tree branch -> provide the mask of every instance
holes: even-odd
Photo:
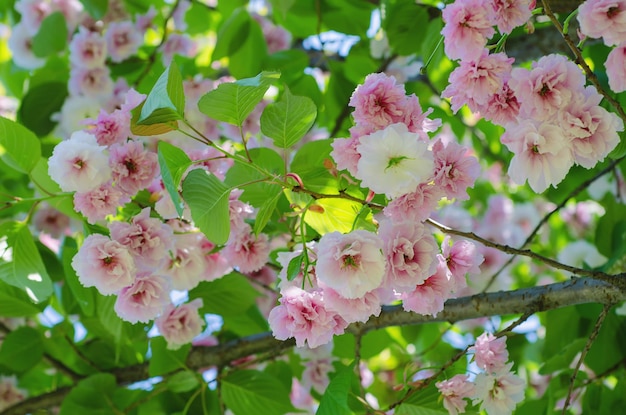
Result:
[[[614,276],[603,280],[588,278],[574,278],[564,282],[512,291],[484,293],[462,298],[448,300],[443,311],[435,316],[423,315],[404,311],[401,305],[385,306],[379,317],[372,317],[366,324],[354,324],[348,327],[347,332],[363,336],[367,332],[392,326],[414,325],[438,322],[447,322],[452,323],[464,320],[497,315],[530,314],[573,305],[589,303],[614,304],[626,300],[626,290],[623,286],[623,278]],[[192,370],[199,370],[213,366],[221,367],[231,365],[233,361],[252,355],[271,351],[276,354],[295,346],[295,340],[279,341],[268,332],[251,336],[210,347],[197,346],[192,349],[187,360],[187,367]],[[1,415],[18,415],[33,412],[37,409],[59,405],[71,389],[64,388],[45,394],[27,399],[5,410]],[[118,369],[112,372],[120,385],[141,381],[148,378],[148,363]]]

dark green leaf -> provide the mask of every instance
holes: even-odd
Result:
[[[198,375],[190,371],[186,370],[176,373],[167,379],[167,386],[170,391],[177,393],[188,392],[199,386]]]
[[[428,14],[425,6],[412,2],[401,1],[389,7],[388,13],[383,24],[389,40],[389,44],[395,53],[404,56],[419,53],[425,33],[425,28],[428,24]]]
[[[348,397],[351,387],[352,380],[354,377],[354,362],[351,365],[339,370],[335,377],[331,381],[321,399],[316,415],[351,415],[352,413],[348,405]]]
[[[101,415],[113,415],[121,413],[114,405],[112,398],[116,388],[116,380],[113,374],[105,373],[99,373],[81,381],[74,387],[63,401],[61,406],[59,415],[73,415],[80,414]]]
[[[190,344],[184,346],[176,350],[167,349],[167,342],[162,336],[151,338],[150,345],[152,352],[152,356],[149,363],[149,376],[155,376],[164,375],[185,367],[187,356],[191,348]]]
[[[158,159],[163,182],[166,189],[171,197],[179,217],[182,216],[184,207],[178,191],[179,184],[185,171],[190,167],[191,161],[185,152],[175,146],[164,141],[159,141],[158,146]]]
[[[45,136],[52,132],[57,123],[51,119],[52,114],[59,112],[68,95],[66,83],[58,82],[46,82],[30,88],[22,100],[18,113],[19,120],[22,124],[33,132],[39,137]]]
[[[20,327],[6,335],[2,343],[0,350],[0,365],[4,366],[15,372],[23,372],[28,370],[37,364],[42,359],[44,350],[42,335],[36,329],[25,326]]]
[[[206,236],[210,241],[220,245],[225,243],[228,239],[230,231],[229,204],[229,197],[231,189],[227,187],[214,175],[204,170],[197,169],[191,171],[187,176],[183,182],[183,197],[190,208],[192,217],[196,225]]]
[[[308,131],[314,123],[317,113],[317,109],[313,101],[306,97],[301,97],[292,95],[287,88],[279,101],[269,105],[265,108],[261,117],[261,130],[264,134],[273,139],[275,145],[280,148],[289,148],[298,142]]]
[[[100,20],[106,14],[108,6],[108,0],[80,0],[83,5],[85,9],[89,14],[92,17],[97,20]]]
[[[60,12],[53,12],[42,21],[39,31],[32,39],[32,51],[36,56],[44,58],[52,54],[63,51],[66,46],[68,35],[66,21],[64,15]]]
[[[239,370],[231,373],[222,380],[222,397],[226,406],[232,410],[236,415],[258,415],[261,407],[264,415],[282,415],[288,412],[296,411],[289,399],[289,392],[280,381],[267,373],[250,370]]]
[[[239,315],[245,310],[255,305],[255,301],[259,294],[245,277],[237,273],[232,273],[216,280],[201,282],[197,287],[189,291],[189,299],[201,298],[203,301],[203,306],[200,310],[201,314],[208,313],[222,315],[223,317]]]
[[[5,163],[16,170],[25,173],[30,173],[39,161],[41,154],[41,146],[39,141],[35,135],[29,130],[21,125],[4,117],[0,117],[0,156]]]
[[[546,375],[556,371],[568,368],[576,355],[582,351],[587,341],[587,338],[580,338],[570,343],[546,361],[539,370],[539,374]]]
[[[70,238],[66,238],[63,243],[62,254],[63,267],[65,271],[65,281],[72,293],[75,300],[84,314],[87,316],[93,316],[95,312],[96,298],[98,294],[95,287],[84,287],[79,281],[75,271],[71,264],[73,258],[78,251],[75,241]]]
[[[237,52],[245,42],[249,34],[252,19],[245,9],[241,8],[232,13],[228,19],[223,23],[218,32],[217,37],[217,41],[212,56],[213,61],[229,56]]]

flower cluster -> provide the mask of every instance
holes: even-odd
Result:
[[[478,367],[484,371],[477,374],[473,382],[469,380],[468,375],[462,374],[456,375],[450,379],[438,382],[436,385],[443,398],[443,405],[448,411],[450,415],[456,415],[460,413],[464,413],[467,403],[466,399],[471,399],[474,405],[480,404],[480,409],[491,415],[507,415],[513,412],[517,403],[523,401],[525,382],[511,371],[513,363],[507,363],[508,357],[508,352],[506,348],[506,337],[497,338],[490,333],[484,333],[476,339],[475,345],[470,348],[474,353],[474,359]]]

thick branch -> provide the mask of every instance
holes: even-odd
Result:
[[[590,303],[613,304],[626,300],[626,289],[619,288],[624,279],[620,277],[613,277],[611,281],[588,278],[575,278],[564,282],[512,291],[477,294],[472,296],[448,300],[443,311],[434,317],[404,311],[400,305],[384,307],[379,317],[372,317],[366,324],[353,324],[347,329],[350,333],[362,335],[370,331],[392,326],[425,324],[435,322],[448,322],[452,323],[464,320],[489,316],[534,313],[579,304]],[[231,365],[233,361],[255,354],[271,352],[275,354],[293,347],[295,343],[292,339],[285,341],[276,340],[271,333],[263,333],[211,347],[194,347],[188,356],[187,367],[192,370],[198,370],[212,366],[221,367]],[[4,411],[1,415],[15,415],[33,412],[37,409],[60,404],[70,389],[66,388],[28,399]],[[121,368],[113,372],[119,384],[128,384],[148,378],[147,363],[129,367]]]

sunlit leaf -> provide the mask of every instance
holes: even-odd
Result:
[[[317,113],[316,107],[312,100],[306,97],[294,96],[286,89],[280,100],[276,103],[270,104],[265,108],[261,117],[261,129],[264,134],[273,139],[275,145],[280,148],[289,148],[298,142],[308,131],[314,123]]]
[[[222,379],[222,397],[227,407],[231,409],[236,415],[258,415],[261,407],[264,415],[282,415],[288,412],[296,411],[289,399],[288,393],[281,382],[267,373],[250,370],[239,370],[231,373]]]
[[[13,168],[23,173],[28,173],[32,171],[39,160],[41,156],[41,146],[39,141],[35,135],[29,130],[21,125],[4,117],[0,117],[0,156],[4,162]]]
[[[178,214],[180,218],[183,213],[184,206],[179,194],[178,189],[181,180],[184,173],[191,165],[191,161],[185,152],[175,146],[164,141],[160,141],[158,145],[158,159],[162,178],[164,186],[171,198]]]
[[[175,62],[172,62],[170,65],[159,78],[147,97],[141,110],[137,124],[141,125],[162,124],[183,119],[184,115],[184,105],[185,101],[181,74]]]

